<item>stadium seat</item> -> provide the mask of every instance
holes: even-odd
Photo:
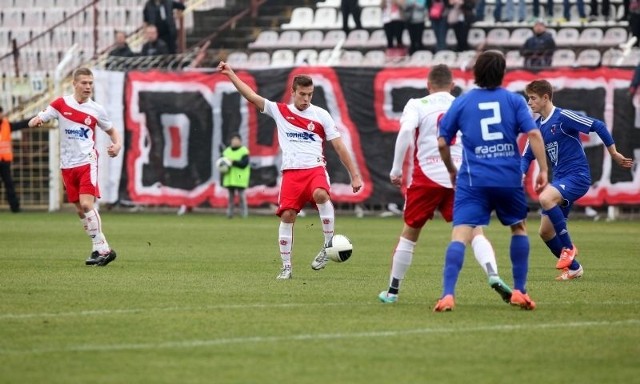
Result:
[[[442,50],[435,53],[432,60],[431,64],[434,65],[439,64],[443,64],[447,65],[451,67],[455,66],[457,61],[457,54],[455,51],[447,50]]]
[[[383,28],[382,17],[382,11],[378,3],[378,6],[369,6],[362,8],[361,16],[362,26],[363,28],[374,29]]]
[[[422,51],[417,51],[412,54],[409,59],[405,64],[407,66],[411,66],[422,67],[429,66],[433,59],[433,55],[431,51],[421,50]]]
[[[577,62],[578,66],[585,67],[592,67],[599,66],[601,62],[601,52],[597,49],[587,49],[580,52],[577,57]]]
[[[484,29],[480,28],[471,28],[469,32],[468,38],[468,42],[470,46],[476,48],[486,43],[486,33]],[[423,42],[424,40],[424,33],[423,35]],[[434,38],[435,40],[435,35]]]
[[[26,9],[24,13],[23,20],[23,25],[36,29],[40,29],[44,26],[45,14],[45,9],[40,7],[31,7],[33,8]]]
[[[301,39],[301,35],[300,31],[296,30],[288,30],[281,32],[277,42],[278,48],[293,48],[298,47]]]
[[[44,25],[46,28],[51,27],[61,21],[65,18],[65,10],[62,8],[49,8],[44,15]],[[84,19],[83,15],[79,15],[82,16],[78,19],[82,19],[82,25],[77,26],[84,26]]]
[[[519,50],[518,49],[514,49],[506,52],[505,58],[506,60],[506,65],[508,69],[523,68],[524,66],[524,57],[522,57]]]
[[[619,66],[618,62],[622,62],[623,58],[623,50],[616,48],[611,48],[602,53],[601,62],[602,66]]]
[[[504,28],[493,28],[488,31],[486,39],[487,45],[494,47],[503,47],[508,45],[510,37],[510,33],[508,29]]]
[[[362,62],[363,58],[363,54],[359,51],[353,50],[345,50],[340,57],[339,64],[342,66],[360,66]]]
[[[268,68],[270,64],[271,60],[271,55],[266,52],[261,51],[259,52],[254,52],[250,53],[248,60],[248,66],[251,68]]]
[[[335,8],[318,8],[315,13],[313,20],[313,24],[308,26],[307,28],[311,27],[315,29],[333,29],[341,27],[341,16],[339,22],[338,15]]]
[[[434,33],[433,29],[428,28],[423,31],[422,42],[423,46],[428,47],[435,47],[437,43],[435,32]],[[386,43],[386,37],[385,39],[385,45]]]
[[[573,49],[558,49],[553,53],[552,63],[552,67],[573,67],[576,63],[576,57],[575,53]]]
[[[243,69],[249,67],[249,61],[247,53],[238,51],[234,52],[230,52],[225,61],[233,68],[239,68]]]
[[[323,66],[332,66],[336,64],[339,59],[339,51],[332,49],[324,49],[318,53],[318,61],[320,64],[321,62]]]
[[[31,38],[31,28],[21,27],[19,28],[12,28],[11,30],[11,34],[10,38],[11,40],[15,39],[16,40],[18,45],[28,42]]]
[[[371,50],[366,52],[362,60],[361,65],[365,66],[376,67],[384,67],[386,63],[386,55],[384,51],[380,50]]]
[[[374,29],[370,34],[369,39],[365,45],[369,48],[379,48],[386,47],[387,45],[386,35],[384,30],[382,29]]]
[[[341,4],[341,0],[325,0],[317,3],[316,5],[318,8],[327,7],[340,8]]]
[[[323,32],[319,30],[306,30],[302,35],[298,45],[301,48],[314,48],[320,46],[324,38]]]
[[[294,65],[295,60],[295,56],[293,50],[289,49],[278,49],[273,52],[271,56],[271,67],[290,67]]]
[[[601,41],[601,45],[607,47],[616,47],[626,42],[627,40],[627,29],[620,27],[613,27],[606,30]]]
[[[555,38],[556,46],[561,47],[571,47],[575,46],[580,36],[580,32],[575,28],[566,27],[568,28],[562,28],[557,31]]]
[[[12,8],[6,9],[2,11],[3,20],[2,25],[3,28],[8,28],[10,29],[23,26],[23,8]]]
[[[527,39],[533,35],[533,30],[530,28],[516,28],[510,34],[508,46],[511,47],[522,47]]]
[[[368,44],[369,36],[369,32],[366,30],[352,30],[347,37],[343,45],[346,48],[354,48],[366,46]]]
[[[301,49],[296,53],[295,60],[295,66],[303,65],[307,65],[314,66],[318,64],[318,54],[317,50],[313,49]]]
[[[599,46],[602,44],[604,32],[601,28],[590,27],[592,28],[586,28],[581,32],[578,40],[576,43],[577,46],[586,47],[594,47]]]
[[[314,18],[314,12],[312,8],[308,7],[298,7],[293,9],[289,23],[283,23],[281,26],[282,29],[306,29],[311,28]]]
[[[267,30],[262,30],[258,35],[255,41],[248,43],[248,48],[253,49],[265,49],[277,47],[278,43],[279,35],[277,31]]]
[[[318,47],[323,48],[332,48],[339,44],[343,44],[346,39],[345,31],[341,30],[331,30],[326,33],[322,42]]]
[[[466,70],[470,70],[473,66],[475,62],[476,57],[478,53],[474,50],[466,50],[468,51],[459,52],[457,56],[457,60],[454,67],[460,68]]]
[[[359,4],[360,7],[380,7],[380,1],[378,0],[359,0],[358,4]]]

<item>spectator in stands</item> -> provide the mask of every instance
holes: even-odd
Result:
[[[452,6],[448,14],[448,23],[454,30],[457,43],[456,50],[458,52],[463,52],[471,49],[468,43],[468,37],[471,25],[475,20],[475,12],[476,4],[475,0],[450,0],[449,2]]]
[[[165,42],[168,48],[168,53],[173,54],[177,52],[177,30],[174,15],[174,10],[182,11],[186,8],[185,5],[178,1],[166,0],[148,0],[145,5],[143,11],[143,19],[145,26],[151,25],[155,25],[157,29],[158,37]]]
[[[436,43],[435,52],[446,50],[447,46],[446,39],[448,28],[447,18],[446,14],[449,7],[448,0],[430,0],[428,5],[429,13],[429,19],[436,38]]]
[[[355,25],[355,29],[362,29],[361,18],[361,8],[359,4],[358,0],[341,0],[341,8],[343,24],[343,29],[348,36],[350,31],[349,26],[349,15],[352,15]]]
[[[478,0],[476,6],[475,10],[476,16],[476,21],[483,21],[485,16],[486,0]],[[493,13],[495,23],[496,22],[502,22],[501,16],[502,2],[501,0],[495,0],[495,5]],[[508,0],[511,1],[513,0]]]
[[[629,33],[637,38],[636,42],[634,46],[640,46],[640,0],[631,0],[629,4],[628,12],[629,28]]]
[[[530,37],[526,40],[520,54],[526,59],[524,63],[527,68],[539,69],[548,67],[552,64],[552,59],[556,46],[553,36],[546,30],[546,23],[544,19],[537,19],[533,27],[534,35]]]
[[[4,115],[4,111],[2,107],[0,107],[0,178],[4,186],[6,194],[6,199],[12,212],[16,213],[20,212],[20,202],[15,190],[11,172],[11,167],[13,159],[12,141],[11,132],[26,128],[28,127],[28,119],[14,123],[10,123]]]
[[[383,27],[386,35],[387,43],[387,54],[393,54],[395,49],[399,49],[404,50],[404,45],[402,39],[405,23],[403,19],[403,14],[402,10],[403,0],[381,0],[382,16]]]
[[[425,0],[406,0],[404,6],[405,17],[406,23],[406,27],[409,33],[410,41],[409,54],[412,54],[417,51],[423,50],[422,39],[425,28]]]
[[[570,10],[572,5],[568,0],[563,0],[563,17],[556,19],[560,23],[568,22],[571,18],[571,14]],[[588,20],[586,16],[584,5],[584,0],[576,0],[576,5],[578,10],[579,18],[581,22],[585,22]],[[553,8],[551,12],[553,15]]]
[[[533,0],[533,5],[532,3],[533,11],[533,15],[534,19],[536,19],[540,18],[540,1],[538,0]],[[550,21],[553,17],[553,0],[547,0],[547,5],[545,15]]]
[[[136,56],[130,48],[126,40],[126,34],[122,31],[115,31],[115,48],[109,52],[109,56],[124,57],[131,57]]]
[[[589,21],[597,21],[599,13],[598,12],[598,5],[599,1],[595,0],[591,0],[590,5],[591,11],[590,9]],[[609,20],[610,14],[610,0],[603,0],[601,3],[601,13],[605,20]]]
[[[163,40],[159,39],[157,29],[155,25],[149,25],[145,27],[145,35],[146,41],[141,48],[140,55],[145,56],[151,56],[164,55],[170,53],[167,44]]]
[[[629,88],[629,96],[634,97],[640,84],[640,64],[639,62],[634,71],[633,77]]]
[[[629,18],[629,12],[630,4],[630,0],[623,0],[622,4],[623,10],[623,15],[620,19],[615,20],[619,22],[628,20]]]

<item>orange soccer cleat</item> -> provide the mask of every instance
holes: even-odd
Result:
[[[511,305],[518,306],[523,309],[528,310],[533,310],[536,306],[535,302],[530,299],[529,295],[522,292],[518,290],[513,290],[511,297],[511,302],[510,300]]]
[[[438,301],[436,305],[433,310],[435,312],[439,312],[452,311],[455,306],[455,303],[453,295],[446,295]]]
[[[574,244],[572,249],[564,248],[563,248],[558,261],[556,265],[556,269],[564,269],[569,267],[572,263],[578,253],[578,249]]]

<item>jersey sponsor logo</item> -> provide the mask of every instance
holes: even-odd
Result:
[[[65,129],[65,131],[64,131],[66,135],[71,137],[72,138],[89,139],[88,132],[89,134],[90,129],[80,128],[76,129]]]
[[[549,157],[550,161],[557,165],[558,159],[558,145],[557,141],[553,141],[555,142],[548,143],[545,145],[547,153]]]
[[[295,141],[299,142],[306,141],[312,141],[316,142],[314,133],[304,132],[287,132],[286,135],[290,140],[291,141]]]
[[[91,117],[87,116],[84,121],[85,125],[90,126],[91,126],[92,122],[92,121]]]
[[[515,145],[507,143],[503,143],[499,144],[478,146],[474,150],[476,157],[481,158],[487,158],[510,157],[515,156],[516,150]]]

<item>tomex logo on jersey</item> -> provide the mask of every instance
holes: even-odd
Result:
[[[65,134],[69,136],[84,139],[88,139],[89,138],[88,134],[90,130],[91,129],[79,128],[77,129],[65,129]]]
[[[316,142],[314,133],[304,132],[287,132],[286,134],[287,138],[294,140],[299,140],[304,141],[308,140]]]

